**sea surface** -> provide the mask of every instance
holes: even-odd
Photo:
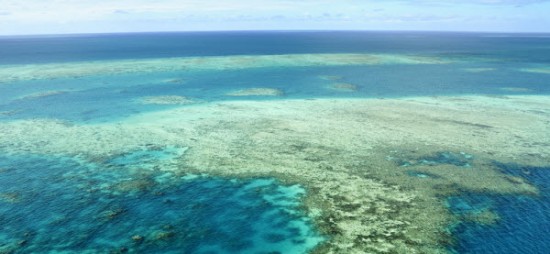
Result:
[[[133,116],[182,107],[192,107],[226,101],[263,101],[324,98],[357,99],[481,95],[497,96],[522,95],[550,95],[550,35],[532,34],[440,33],[416,32],[328,32],[222,32],[12,36],[0,36],[0,123],[42,119],[51,119],[71,125],[113,124]],[[307,191],[303,186],[280,181],[275,177],[246,179],[185,173],[172,169],[185,154],[188,147],[158,147],[146,144],[140,149],[93,159],[74,155],[11,151],[10,144],[1,144],[0,153],[0,253],[88,252],[94,253],[307,253],[331,237],[317,229],[313,220],[300,206]],[[457,215],[490,209],[501,217],[496,224],[482,225],[466,221],[448,226],[456,240],[448,246],[449,253],[546,253],[550,248],[550,218],[549,169],[496,163],[503,173],[525,178],[540,189],[540,196],[505,195],[469,192],[442,198],[451,213]],[[444,154],[425,161],[431,163],[461,160]],[[412,172],[410,177],[425,177]]]

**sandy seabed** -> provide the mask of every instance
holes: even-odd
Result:
[[[220,102],[178,107],[174,109],[138,115],[115,123],[82,125],[47,119],[24,120],[0,123],[0,150],[15,153],[65,154],[96,160],[130,151],[147,144],[190,148],[177,160],[177,166],[164,169],[231,177],[275,177],[286,183],[302,185],[308,190],[303,202],[308,215],[313,218],[321,232],[328,236],[328,240],[312,251],[318,253],[444,253],[453,240],[447,228],[457,220],[449,211],[442,198],[463,191],[503,194],[522,194],[537,195],[540,190],[523,179],[503,174],[494,165],[494,161],[534,166],[549,165],[550,158],[550,96],[462,96],[458,97],[425,97],[394,99],[329,99]],[[424,158],[433,157],[442,153],[462,155],[468,160],[467,167],[450,163],[431,164],[419,163]],[[496,216],[488,211],[477,218],[471,218],[482,223],[494,223]],[[432,177],[412,177],[410,171]]]

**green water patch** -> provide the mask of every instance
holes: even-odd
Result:
[[[401,154],[395,153],[386,157],[388,161],[389,160],[394,162],[401,167],[422,166],[452,165],[463,168],[470,168],[473,161],[473,155],[468,154],[464,152],[457,152],[443,151],[427,155]]]
[[[176,162],[187,148],[174,146],[164,147],[146,145],[130,152],[91,162],[81,158],[72,157],[25,154],[0,156],[0,223],[2,227],[0,234],[0,253],[32,253],[55,252],[108,253],[272,253],[280,252],[305,253],[325,239],[314,230],[310,221],[300,208],[300,199],[306,192],[300,185],[285,186],[272,179],[253,179],[243,180],[219,178],[175,172]]]
[[[441,178],[441,177],[435,174],[430,173],[421,171],[413,170],[407,170],[406,173],[409,176],[420,178],[429,178],[436,179]]]
[[[128,167],[133,168],[138,167],[144,169],[156,169],[169,170],[174,169],[177,159],[183,155],[188,148],[187,147],[169,146],[158,146],[151,144],[147,144],[140,147],[124,153],[113,156],[103,162],[109,167]]]

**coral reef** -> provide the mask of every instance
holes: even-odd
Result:
[[[538,195],[539,190],[522,177],[505,175],[496,168],[495,161],[536,166],[548,165],[550,140],[550,100],[545,96],[510,96],[506,97],[465,96],[461,97],[426,97],[399,99],[339,99],[256,101],[235,101],[180,108],[139,115],[113,124],[75,125],[49,120],[29,120],[0,123],[0,148],[16,152],[79,154],[89,159],[100,158],[127,153],[134,154],[145,144],[156,146],[190,147],[181,158],[175,160],[167,170],[174,172],[245,178],[252,177],[275,177],[287,184],[300,184],[306,188],[307,194],[303,199],[303,208],[329,238],[313,252],[323,253],[442,253],[453,239],[446,228],[457,219],[442,202],[442,198],[464,191],[486,193]],[[499,219],[489,212],[470,216],[472,220],[481,223],[493,223]],[[278,236],[272,234],[267,240],[276,241]],[[421,174],[435,177],[417,177]],[[236,242],[236,248],[245,243]],[[132,155],[126,158],[142,158]]]
[[[497,69],[494,68],[467,68],[463,69],[464,71],[474,73],[478,73],[494,71]]]
[[[529,92],[533,92],[533,90],[528,88],[516,87],[503,87],[498,89],[508,92],[521,92],[525,93]]]
[[[520,71],[533,73],[546,74],[550,74],[550,68],[548,67],[540,67],[538,68],[526,68],[520,69]]]
[[[20,99],[24,100],[25,99],[34,99],[48,97],[63,94],[70,92],[68,91],[62,90],[60,91],[48,91],[42,92],[26,95],[20,98]]]
[[[171,78],[173,79],[169,79],[163,80],[163,83],[176,84],[184,84],[186,82],[185,79],[181,78]]]
[[[318,77],[323,80],[334,81],[338,81],[343,79],[344,78],[343,76],[335,75],[322,75]]]
[[[170,95],[168,96],[150,96],[139,98],[137,101],[142,104],[147,104],[166,105],[183,105],[192,104],[196,103],[196,101],[183,96]]]
[[[479,212],[473,213],[469,213],[462,215],[464,221],[468,221],[477,223],[483,225],[491,225],[497,223],[500,219],[499,215],[487,209],[484,210]]]
[[[326,66],[370,65],[389,64],[446,64],[452,60],[437,57],[382,54],[289,54],[287,55],[244,55],[232,56],[198,57],[167,58],[132,60],[98,61],[75,63],[62,63],[15,65],[7,65],[0,69],[0,83],[17,81],[65,78],[80,78],[99,74],[104,75],[113,75],[133,73],[143,73],[200,70],[228,70],[271,67],[293,67]]]
[[[19,202],[21,198],[20,194],[12,192],[0,192],[0,201],[2,201],[10,203],[14,203]]]
[[[123,214],[126,211],[122,208],[114,208],[105,211],[99,214],[98,217],[103,220],[108,221],[115,219]]]
[[[11,110],[9,111],[0,111],[0,116],[12,116],[17,114],[21,112],[21,110]]]
[[[354,92],[358,90],[358,86],[353,84],[347,83],[337,83],[330,85],[329,88],[330,89],[343,92]]]
[[[133,235],[131,238],[134,242],[139,243],[141,243],[144,239],[144,237],[140,235]]]
[[[284,94],[282,90],[271,88],[251,88],[247,89],[244,89],[231,92],[230,92],[225,95],[230,96],[280,96]]]

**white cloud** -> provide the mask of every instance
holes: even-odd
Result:
[[[509,5],[520,6],[541,3],[550,2],[550,0],[448,0],[444,1],[432,0],[388,0],[390,1],[394,1],[407,3],[412,4],[423,4],[427,3],[445,5],[463,4],[467,4],[494,5]]]
[[[291,0],[153,0],[0,0],[0,34],[21,33],[108,32],[158,30],[205,30],[232,29],[339,29],[401,29],[405,28],[416,29],[430,29],[430,25],[438,29],[445,29],[444,25],[448,25],[455,21],[458,27],[461,21],[468,20],[486,21],[489,16],[499,17],[497,21],[485,29],[494,29],[500,22],[513,19],[529,29],[525,24],[536,18],[541,20],[537,23],[547,24],[550,30],[549,18],[545,13],[550,13],[550,0],[449,0],[445,1],[427,0],[306,0],[299,1]],[[522,20],[517,18],[517,7],[521,7],[526,18]],[[399,22],[401,26],[391,26]]]

